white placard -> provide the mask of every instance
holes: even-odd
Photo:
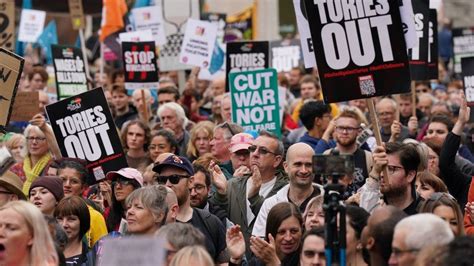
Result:
[[[302,0],[293,0],[298,30],[300,38],[303,56],[305,68],[309,68],[316,67],[316,60],[312,43],[312,40],[309,25],[307,20],[303,14],[301,8],[303,4]]]
[[[154,38],[151,30],[149,29],[147,30],[140,31],[126,32],[120,33],[119,36],[121,42],[137,42],[154,41]]]
[[[98,255],[99,259],[98,266],[106,266],[110,265],[121,266],[136,265],[145,266],[164,265],[166,262],[166,254],[164,246],[164,240],[156,237],[146,237],[143,236],[139,237],[133,237],[111,238],[105,239],[101,250]]]
[[[203,80],[209,80],[211,81],[221,76],[225,75],[226,71],[225,73],[226,61],[225,63],[226,58],[225,53],[226,49],[226,45],[224,44],[219,44],[220,48],[224,51],[224,59],[223,63],[221,67],[218,71],[213,74],[210,73],[209,69],[205,68],[201,68],[198,75],[198,79]]]
[[[184,38],[179,59],[181,63],[189,65],[196,66],[203,68],[208,68],[210,64],[213,51],[217,36],[217,25],[210,22],[192,19],[188,19]]]
[[[21,19],[19,29],[19,33],[18,40],[24,42],[35,43],[43,31],[46,16],[46,12],[37,10],[23,9],[21,15]]]
[[[162,45],[166,44],[166,37],[163,20],[162,11],[161,5],[154,5],[156,6],[143,7],[139,8],[135,8],[131,11],[134,18],[135,29],[138,31],[150,29],[152,31],[153,37],[157,45]]]
[[[411,0],[402,0],[402,4],[399,9],[400,10],[401,20],[404,28],[404,32],[405,42],[408,50],[418,45],[418,41],[419,41],[416,33],[415,24],[414,14]]]

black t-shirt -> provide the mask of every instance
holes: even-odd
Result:
[[[224,263],[228,262],[228,257],[225,252],[226,246],[226,238],[225,240],[226,233],[225,228],[221,221],[216,216],[212,214],[207,211],[193,208],[193,214],[191,219],[184,223],[188,223],[192,225],[203,233],[205,237],[205,242],[207,250],[216,263]],[[207,222],[204,220],[206,218]]]
[[[306,207],[310,200],[319,195],[320,195],[320,191],[319,187],[317,187],[313,185],[313,191],[311,195],[303,201],[299,207],[300,212],[303,214],[306,208]],[[291,201],[291,200],[288,196],[288,201],[298,206],[298,205]]]

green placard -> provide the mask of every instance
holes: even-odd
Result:
[[[275,69],[261,69],[263,70],[247,71],[229,74],[230,90],[232,101],[232,121],[240,125],[246,130],[253,130],[257,131],[264,130],[271,132],[281,137],[281,125],[279,111],[279,101],[278,90],[277,73]]]

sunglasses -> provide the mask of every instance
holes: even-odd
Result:
[[[176,175],[164,176],[157,176],[156,179],[159,184],[166,184],[169,179],[169,181],[170,183],[175,185],[179,183],[181,179],[185,178],[189,178],[191,176],[185,175],[180,175],[174,174]]]
[[[231,134],[233,136],[237,134],[232,130],[232,129],[229,123],[228,122],[224,122],[222,126],[223,128],[227,128]]]
[[[266,155],[270,153],[271,154],[276,155],[274,156],[280,155],[276,153],[271,151],[264,147],[257,147],[256,145],[252,145],[248,147],[248,150],[252,153],[258,150],[258,153],[261,155]]]
[[[120,184],[122,186],[133,185],[132,180],[128,179],[117,179],[117,180],[112,182],[112,185],[115,186],[118,184]]]

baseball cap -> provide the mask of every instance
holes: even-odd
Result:
[[[254,139],[252,136],[252,135],[245,133],[238,133],[231,138],[230,148],[229,148],[232,153],[233,153],[240,150],[247,150],[253,143]]]
[[[19,177],[11,171],[7,171],[1,175],[0,178],[0,186],[4,187],[6,189],[10,192],[18,196],[18,198],[23,200],[27,200],[27,199],[25,195],[22,191],[23,183]]]
[[[157,164],[153,167],[153,171],[159,173],[165,168],[168,167],[173,167],[186,171],[189,176],[193,176],[194,174],[193,166],[192,165],[188,159],[184,157],[175,155],[171,155],[159,164]]]
[[[119,177],[123,177],[129,179],[135,180],[139,183],[142,188],[143,184],[143,178],[142,174],[136,169],[127,167],[129,168],[123,168],[117,171],[111,171],[106,174],[106,179],[111,180],[113,181]]]

